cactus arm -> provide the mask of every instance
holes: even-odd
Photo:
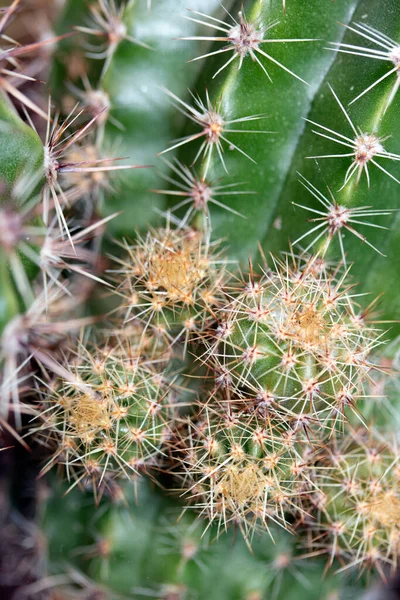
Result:
[[[211,76],[226,60],[224,55],[208,59],[195,90],[203,93],[205,80],[213,100],[217,100],[222,96],[222,107],[228,118],[262,114],[269,118],[237,125],[237,129],[272,130],[272,134],[232,134],[232,141],[245,151],[257,164],[250,161],[238,152],[224,151],[229,176],[225,174],[217,155],[212,159],[210,175],[214,180],[224,176],[224,182],[243,183],[246,189],[253,190],[256,194],[249,196],[232,196],[229,200],[229,206],[247,217],[245,221],[216,207],[212,211],[214,235],[229,238],[232,256],[246,262],[249,251],[254,253],[267,228],[272,225],[275,207],[279,202],[286,176],[297,154],[297,145],[304,129],[302,117],[308,114],[319,88],[331,66],[335,55],[323,50],[324,41],[265,45],[266,51],[308,82],[309,87],[260,55],[260,60],[265,64],[272,79],[271,83],[257,62],[253,62],[248,55],[239,71],[235,61],[212,81]],[[248,2],[244,7],[248,21],[266,25],[278,18],[280,22],[267,37],[276,38],[315,38],[341,40],[345,29],[338,22],[349,23],[358,1],[328,4],[323,12],[318,2],[293,2],[289,16],[283,16],[280,3],[262,3],[258,2]],[[195,146],[192,152],[182,152],[181,161],[189,164],[199,146]],[[232,14],[235,19],[243,3],[237,2],[232,10]]]
[[[370,44],[341,24],[352,26],[368,13],[373,27],[397,41],[399,34],[399,26],[395,3],[390,2],[387,11],[379,11],[379,2],[356,1],[327,6],[321,11],[319,2],[302,3],[294,0],[289,16],[283,18],[276,4],[250,2],[245,7],[248,22],[266,23],[280,17],[281,23],[269,34],[281,38],[320,38],[324,41],[299,44],[264,44],[271,55],[310,83],[307,87],[285,71],[265,60],[273,81],[271,85],[258,63],[245,56],[241,70],[234,61],[213,80],[207,89],[214,102],[222,97],[222,110],[228,119],[251,115],[269,115],[268,119],[238,124],[237,129],[255,130],[249,133],[232,134],[232,141],[258,164],[251,162],[243,154],[225,149],[224,155],[230,183],[244,183],[256,193],[245,197],[238,195],[229,199],[229,207],[247,216],[246,220],[213,206],[212,217],[214,235],[229,238],[232,257],[246,261],[249,251],[254,254],[260,241],[265,253],[287,250],[289,242],[300,241],[293,249],[298,252],[323,233],[310,251],[322,251],[329,236],[320,228],[302,239],[319,222],[309,223],[311,218],[320,216],[292,204],[321,210],[321,204],[299,182],[299,173],[329,198],[328,185],[338,204],[350,209],[368,206],[370,211],[396,211],[390,214],[368,215],[358,219],[368,225],[350,224],[354,231],[345,230],[342,249],[335,237],[326,254],[327,258],[357,263],[352,268],[353,279],[360,284],[359,291],[370,294],[364,298],[364,307],[384,291],[382,319],[392,321],[398,317],[400,302],[394,283],[399,277],[398,232],[398,161],[377,157],[368,167],[369,189],[367,175],[364,170],[357,185],[357,172],[343,189],[346,172],[351,165],[353,148],[335,143],[330,132],[320,128],[318,124],[344,135],[351,141],[356,137],[343,111],[347,112],[354,126],[362,132],[378,136],[386,152],[398,154],[399,124],[397,98],[390,102],[397,73],[392,73],[349,107],[357,91],[367,89],[373,82],[378,81],[392,68],[385,61],[351,56],[335,50],[343,44]],[[226,176],[218,154],[214,152],[209,165],[207,160],[200,165],[200,173],[216,179]],[[209,58],[199,80],[198,89],[226,62],[226,54]],[[198,150],[199,144],[183,147],[180,156],[182,162],[190,163]],[[317,162],[309,157],[350,153],[343,158],[320,158]],[[390,336],[398,336],[399,326],[393,325]],[[242,3],[236,3],[232,13],[234,18]],[[263,130],[275,131],[270,134],[253,133]],[[186,127],[185,133],[193,133],[194,129]],[[332,86],[336,99],[327,84]],[[389,227],[384,233],[380,227]]]
[[[383,293],[380,318],[390,320],[399,318],[400,302],[395,283],[400,277],[400,260],[397,248],[399,243],[399,193],[398,184],[381,171],[372,165],[370,171],[370,190],[363,173],[358,186],[354,180],[342,190],[344,175],[350,163],[350,158],[332,159],[307,160],[304,156],[346,152],[345,148],[311,132],[317,128],[308,122],[297,144],[294,157],[277,202],[272,210],[263,244],[264,250],[276,252],[285,248],[288,240],[302,235],[313,227],[306,219],[319,216],[293,206],[293,202],[320,210],[321,206],[304,188],[299,182],[298,171],[329,197],[328,184],[339,204],[350,207],[370,206],[374,210],[397,209],[387,217],[359,219],[378,225],[387,226],[388,232],[376,227],[355,225],[355,229],[383,254],[380,254],[350,232],[346,232],[343,241],[348,262],[354,262],[351,271],[354,280],[359,283],[358,292],[368,293],[364,300],[365,307],[377,296]],[[382,62],[360,58],[353,60],[346,55],[338,54],[317,94],[307,118],[351,137],[351,131],[337,102],[329,90],[327,83],[331,85],[346,108],[353,122],[366,131],[374,131],[383,137],[390,136],[384,143],[387,151],[399,152],[399,103],[395,100],[384,114],[388,98],[393,87],[393,80],[381,84],[354,104],[348,106],[354,95],[354,89],[363,89],[388,71],[388,66]],[[361,2],[353,17],[353,21],[358,22],[367,11],[375,28],[398,40],[400,25],[395,3],[386,11],[379,11],[379,2],[369,3]],[[381,160],[380,164],[398,179],[400,173],[397,161]],[[342,257],[337,239],[329,248],[327,257],[336,260]],[[359,43],[359,39],[352,31],[347,31],[343,41],[350,44]],[[302,240],[303,249],[316,236],[317,232]],[[399,332],[398,325],[391,325],[390,336],[395,337]],[[320,249],[327,239],[325,235],[319,243]],[[278,221],[281,225],[279,230],[273,225]]]
[[[184,0],[163,0],[156,3],[148,10],[145,2],[130,3],[124,13],[124,23],[130,36],[149,46],[149,48],[127,41],[121,42],[113,54],[103,75],[99,80],[98,61],[87,60],[95,82],[109,94],[111,105],[111,118],[105,128],[103,146],[108,153],[110,148],[118,156],[129,157],[129,163],[153,165],[157,164],[157,169],[146,169],[126,172],[116,187],[114,194],[109,194],[103,210],[108,213],[122,210],[123,214],[110,225],[110,231],[117,235],[127,234],[131,236],[135,226],[140,228],[157,219],[155,209],[162,210],[166,207],[163,198],[149,190],[162,187],[162,181],[157,170],[166,172],[166,168],[154,158],[171,139],[178,138],[181,120],[176,118],[160,86],[169,88],[180,95],[189,87],[193,86],[198,69],[188,62],[193,51],[193,43],[174,39],[195,31],[196,25],[185,19],[187,4]],[[217,0],[196,1],[189,3],[193,9],[213,12],[219,4]],[[75,2],[70,2],[65,13],[65,22],[72,26]],[[65,68],[57,64],[54,70],[53,80],[55,87],[65,72]],[[74,24],[80,24],[86,20],[80,13]],[[64,42],[64,46],[70,48],[76,41],[71,39]],[[60,23],[59,29],[64,32],[66,24]]]
[[[352,584],[354,597],[359,598],[365,582],[362,577],[355,582],[346,577],[330,574],[323,576],[324,560],[301,560],[294,536],[272,526],[275,544],[267,532],[254,540],[254,553],[250,554],[243,540],[239,538],[234,540],[234,531],[209,545],[215,531],[203,537],[201,524],[194,515],[184,514],[178,521],[179,507],[148,486],[140,484],[138,490],[139,505],[133,510],[132,486],[122,486],[129,507],[116,504],[104,498],[97,509],[91,508],[91,499],[75,489],[67,497],[62,497],[63,488],[58,485],[53,486],[42,524],[44,534],[49,539],[48,570],[52,576],[64,571],[67,566],[80,570],[105,589],[111,590],[114,595],[122,594],[124,598],[139,597],[141,592],[152,598],[169,589],[180,591],[177,598],[206,597],[215,600],[222,598],[238,600],[268,597],[315,600],[329,597],[329,593],[344,591]],[[95,542],[103,541],[104,555],[96,554]],[[63,517],[58,513],[59,502],[63,502]]]

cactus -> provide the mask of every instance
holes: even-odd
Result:
[[[193,504],[212,521],[218,523],[218,530],[226,530],[232,522],[238,527],[249,545],[256,529],[269,530],[270,522],[278,523],[286,528],[291,529],[287,516],[296,503],[300,503],[308,478],[307,462],[312,461],[309,442],[301,430],[296,436],[290,429],[268,423],[255,414],[249,416],[240,412],[227,411],[224,404],[229,406],[229,401],[221,399],[216,406],[199,409],[200,416],[190,421],[175,449],[176,458],[179,464],[178,473],[182,481],[182,488]]]
[[[398,489],[398,312],[398,165],[399,9],[394,0],[346,0],[321,7],[320,0],[276,0],[218,1],[67,0],[54,25],[59,36],[20,42],[13,28],[25,3],[16,0],[1,11],[0,140],[1,355],[0,428],[5,463],[19,460],[50,484],[50,497],[41,514],[41,526],[51,542],[47,566],[33,564],[24,594],[64,597],[245,598],[344,597],[368,586],[371,576],[385,580],[398,568],[400,493]],[[10,477],[10,499],[22,511],[24,490],[17,470]],[[34,89],[36,79],[49,78],[52,99]],[[48,48],[37,64],[33,57]]]
[[[169,432],[173,409],[171,395],[164,373],[153,367],[149,360],[147,364],[138,362],[137,354],[143,352],[140,348],[118,342],[114,346],[88,346],[82,341],[79,345],[80,354],[73,356],[75,364],[69,371],[65,370],[61,379],[55,383],[54,390],[45,390],[42,409],[45,417],[44,427],[39,427],[45,437],[56,436],[56,452],[50,463],[63,462],[69,478],[74,480],[73,486],[83,480],[93,481],[95,490],[106,478],[118,475],[131,478],[156,465],[162,451],[161,447]]]
[[[268,270],[259,282],[250,276],[229,304],[220,311],[220,324],[210,348],[211,356],[215,359],[217,373],[226,374],[227,385],[237,393],[247,392],[259,409],[276,414],[281,412],[284,420],[291,421],[296,414],[299,421],[306,420],[319,421],[333,429],[346,410],[354,409],[358,397],[363,396],[363,383],[374,366],[368,357],[372,349],[380,345],[376,331],[365,323],[366,314],[358,311],[346,289],[344,273],[333,277],[313,258],[303,264],[275,261],[275,271]]]
[[[136,319],[142,321],[146,329],[152,332],[167,344],[173,344],[174,340],[184,337],[187,343],[190,338],[202,331],[208,316],[221,302],[221,291],[227,279],[225,272],[223,261],[216,244],[205,240],[203,234],[190,228],[166,227],[147,234],[145,239],[139,238],[134,246],[124,244],[125,255],[115,261],[121,265],[115,275],[118,293],[122,298],[122,317],[126,323]]]
[[[24,175],[33,177],[35,171],[39,166],[43,160],[43,148],[39,138],[35,131],[20,119],[15,109],[10,102],[9,98],[2,92],[0,99],[0,118],[2,126],[2,132],[1,149],[4,160],[0,174],[4,185],[11,187],[18,179]]]
[[[399,538],[398,517],[400,507],[398,489],[399,472],[398,465],[398,450],[395,442],[387,444],[384,440],[365,431],[356,430],[344,439],[339,440],[327,447],[327,454],[321,459],[324,466],[322,469],[315,468],[318,492],[310,498],[314,506],[310,513],[316,512],[319,532],[311,543],[314,548],[324,548],[332,561],[336,558],[349,568],[356,561],[361,571],[374,567],[385,577],[385,571],[390,567],[395,570],[397,563]],[[307,523],[313,530],[315,524]]]

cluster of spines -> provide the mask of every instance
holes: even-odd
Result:
[[[231,299],[217,314],[218,324],[209,341],[209,355],[222,382],[239,397],[246,398],[259,410],[279,418],[317,425],[332,431],[339,427],[346,411],[356,410],[357,399],[364,397],[364,385],[368,380],[370,371],[376,368],[370,357],[373,349],[381,344],[380,333],[366,322],[366,316],[355,303],[346,281],[347,271],[335,274],[321,269],[313,257],[299,267],[298,261],[274,259],[274,270],[265,268],[262,278],[249,277],[236,292],[231,294]]]
[[[70,351],[70,368],[61,373],[49,390],[44,386],[36,436],[44,443],[50,446],[55,445],[56,449],[47,467],[60,463],[64,464],[68,477],[74,484],[90,482],[95,489],[113,478],[134,478],[144,472],[154,469],[163,453],[161,448],[170,434],[174,410],[172,392],[165,371],[158,368],[158,363],[146,358],[146,353],[125,340],[114,340],[106,344],[101,342],[97,344],[82,340],[77,349]]]
[[[248,540],[258,513],[256,487],[251,488],[250,468],[239,466],[233,462],[234,451],[218,456],[207,446],[219,448],[218,435],[228,436],[230,409],[241,407],[235,418],[250,437],[256,419],[274,424],[276,440],[280,441],[279,422],[303,432],[314,449],[324,448],[330,439],[341,439],[349,412],[361,419],[358,406],[368,400],[368,387],[372,381],[372,373],[381,370],[372,357],[382,343],[382,331],[367,321],[374,304],[364,311],[357,305],[348,276],[343,240],[344,231],[350,232],[369,244],[353,225],[380,226],[357,219],[388,214],[369,207],[348,208],[326,198],[311,184],[303,178],[307,188],[323,206],[315,218],[318,224],[306,235],[316,232],[315,238],[300,259],[292,264],[274,259],[274,270],[266,267],[261,280],[255,280],[252,273],[239,289],[225,289],[225,304],[216,310],[209,331],[204,333],[205,350],[201,360],[211,369],[215,389],[207,401],[199,404],[197,417],[181,430],[176,453],[182,486],[201,512],[224,526],[231,522],[237,522]],[[399,160],[397,155],[386,151],[378,135],[365,133],[356,128],[336,94],[331,90],[353,132],[353,137],[346,137],[314,122],[315,133],[346,146],[346,154],[352,161],[345,176],[344,188],[354,176],[358,182],[365,172],[369,185],[371,164],[397,182],[396,178],[381,165],[379,159]],[[215,75],[236,59],[240,67],[248,53],[256,62],[265,33],[240,14],[240,20],[231,26],[200,13],[194,13],[194,20],[223,32],[224,37],[202,38],[227,43],[218,53],[232,50],[233,55]],[[218,108],[213,109],[207,97],[207,106],[197,103],[201,114],[169,92],[171,97],[188,111],[187,116],[202,127],[202,132],[179,141],[173,148],[205,135],[205,140],[196,157],[203,151],[205,155],[204,177],[208,174],[213,146],[221,150],[225,123]],[[295,508],[286,506],[282,512],[302,519],[309,506],[305,500],[319,495],[317,480],[307,468],[308,485],[301,489],[301,501],[294,501]],[[327,269],[324,258],[333,237],[339,237],[343,268]],[[355,536],[353,551],[359,553],[359,560],[353,562],[365,568],[369,558],[363,554],[361,538]],[[386,541],[386,563],[393,567],[398,547]],[[197,211],[195,186],[189,184],[182,204],[192,202]],[[307,258],[306,252],[324,236],[325,242],[318,256]],[[262,518],[266,526],[275,510],[268,510],[265,499],[266,487],[261,485],[264,495]],[[321,463],[315,459],[314,471],[318,472]],[[226,400],[215,403],[215,398],[222,394]],[[319,551],[316,543],[311,551]],[[260,470],[257,481],[263,480]],[[213,426],[219,431],[210,433]],[[221,151],[220,157],[226,170]],[[208,440],[204,432],[208,428]]]
[[[151,331],[167,344],[174,346],[175,341],[185,340],[185,348],[190,340],[201,334],[217,307],[221,305],[224,286],[227,280],[226,265],[218,243],[212,243],[204,233],[187,226],[172,226],[167,223],[167,227],[151,231],[131,245],[126,242],[122,245],[125,252],[121,258],[117,258],[113,274],[116,284],[116,293],[122,298],[116,315],[125,324],[134,321],[142,322],[146,330]]]
[[[353,430],[349,430],[346,435],[327,443],[316,464],[310,474],[318,490],[308,496],[307,517],[302,524],[309,529],[310,548],[315,552],[328,554],[330,565],[336,560],[342,570],[356,566],[361,573],[368,569],[377,569],[384,580],[387,573],[397,569],[400,544],[400,535],[399,522],[400,513],[399,466],[399,451],[395,436],[388,440],[380,437],[377,432],[360,428]]]
[[[204,140],[195,160],[204,152],[205,163],[200,178],[181,164],[169,165],[183,182],[171,181],[182,191],[164,192],[185,197],[180,205],[190,205],[182,225],[152,232],[133,246],[125,244],[125,256],[118,260],[120,268],[114,270],[122,303],[117,316],[126,322],[138,320],[157,333],[171,346],[185,335],[185,348],[192,332],[206,346],[201,360],[214,372],[213,380],[216,388],[207,402],[199,404],[197,417],[192,418],[171,437],[173,459],[177,462],[181,488],[201,512],[224,528],[232,522],[239,525],[248,541],[261,522],[267,528],[270,521],[277,520],[289,528],[290,519],[305,511],[305,498],[316,494],[309,469],[310,456],[301,462],[298,454],[287,459],[297,477],[304,470],[304,479],[290,491],[286,481],[274,474],[277,489],[267,498],[266,476],[253,453],[243,449],[261,422],[272,429],[273,444],[284,446],[286,437],[303,436],[315,453],[336,431],[339,437],[348,412],[358,414],[357,403],[366,398],[365,385],[370,382],[370,372],[378,368],[369,357],[381,343],[380,332],[366,322],[367,311],[362,312],[354,301],[347,280],[348,270],[330,272],[325,266],[323,257],[331,239],[337,233],[340,238],[344,268],[346,264],[341,235],[342,227],[366,241],[352,226],[356,218],[387,214],[383,211],[343,209],[333,198],[332,204],[307,181],[311,194],[322,196],[328,214],[321,213],[321,235],[328,233],[326,245],[320,256],[285,262],[275,261],[274,270],[266,268],[262,278],[256,282],[252,274],[240,289],[229,288],[224,277],[210,280],[214,288],[210,294],[208,279],[201,274],[197,260],[187,254],[184,247],[188,238],[200,240],[207,248],[208,268],[213,262],[208,253],[209,205],[214,201],[212,185],[206,180],[214,148],[223,162],[222,145],[230,126],[207,96],[206,105],[196,98],[194,108],[165,90],[191,119],[201,126],[201,132],[179,141],[167,151],[199,138]],[[355,132],[354,160],[344,183],[356,172],[369,174],[368,161],[375,163],[375,156],[389,157],[378,143]],[[251,38],[256,53],[263,38],[240,14],[240,23],[235,24],[238,39],[227,39],[241,64],[247,53],[241,53],[237,45]],[[199,210],[205,214],[206,236],[186,225]],[[221,436],[233,447],[219,454],[211,449],[221,444]],[[234,423],[240,433],[239,440],[228,439]],[[228,399],[215,401],[221,392]],[[361,156],[367,143],[369,155]],[[213,302],[204,301],[204,291]]]
[[[374,366],[367,357],[380,342],[378,334],[365,324],[363,315],[356,314],[349,291],[341,288],[344,278],[332,277],[325,272],[316,273],[316,261],[312,259],[298,272],[285,264],[265,273],[265,279],[255,283],[253,279],[239,292],[226,289],[226,278],[209,252],[208,236],[186,226],[182,229],[167,228],[150,234],[134,246],[126,246],[127,258],[121,259],[118,276],[125,278],[117,293],[122,296],[122,323],[138,320],[145,324],[141,343],[148,327],[160,333],[170,347],[180,337],[195,331],[197,337],[205,337],[207,346],[203,360],[217,371],[215,385],[230,389],[229,405],[245,407],[242,412],[230,413],[223,401],[200,410],[197,422],[192,420],[188,428],[194,433],[183,437],[183,445],[195,443],[196,460],[190,464],[189,453],[181,462],[184,472],[185,488],[189,480],[203,488],[206,511],[225,524],[232,521],[241,525],[248,539],[253,517],[265,523],[284,514],[281,501],[271,509],[265,496],[266,487],[258,494],[260,480],[266,482],[265,459],[261,468],[254,449],[248,449],[248,439],[255,435],[259,419],[274,431],[268,443],[284,447],[285,434],[280,430],[286,422],[293,423],[307,436],[318,421],[330,433],[343,418],[345,406],[354,407],[358,398],[363,397],[363,383]],[[63,188],[59,186],[59,174],[72,172],[78,177],[81,172],[101,175],[106,167],[98,167],[99,158],[94,158],[89,168],[68,152],[87,130],[86,125],[63,146],[58,147],[66,128],[55,126],[50,134],[45,148],[47,187],[43,217],[47,225],[52,197],[54,202],[55,218],[61,236],[66,235],[63,246],[76,242],[64,215]],[[211,198],[203,193],[212,153],[216,150],[222,159],[222,145],[227,124],[207,99],[207,105],[199,103],[196,110],[184,105],[195,122],[203,127],[201,133],[178,144],[204,137],[201,149],[206,159],[201,180],[203,195],[192,196],[196,210],[203,210]],[[346,175],[345,184],[355,175],[359,178],[364,171],[369,178],[368,162],[378,166],[374,157],[397,159],[397,155],[387,153],[378,138],[359,134],[352,125],[356,138],[347,140],[355,159]],[[88,432],[77,426],[80,418],[74,404],[80,405],[83,421],[85,414],[101,416],[102,410],[89,394],[85,399],[71,400],[71,407],[65,410],[58,394],[70,396],[62,386],[56,392],[59,423],[68,421],[74,436],[83,437],[82,445],[88,444]],[[110,29],[123,14],[108,10],[109,4],[103,0],[94,16],[97,22],[107,26],[97,31],[91,28],[84,31],[106,39],[107,47],[101,57],[106,58],[105,69],[120,40],[129,39],[124,28]],[[286,472],[275,470],[274,481],[279,481],[285,501],[297,493],[286,488]],[[210,450],[199,456],[207,427],[211,445],[226,445],[221,455]],[[59,253],[49,259],[52,270],[42,270],[60,286],[53,265],[70,254]],[[251,36],[256,33],[241,15],[236,35]],[[232,39],[231,31],[229,41],[233,46],[234,58],[246,55],[237,51],[243,38]],[[101,121],[107,107],[97,110],[93,123]],[[92,225],[80,230],[78,240],[94,230]],[[263,364],[257,374],[256,364],[273,356],[271,366]],[[282,379],[280,368],[286,360],[289,369]],[[253,41],[257,53],[263,40],[256,37]],[[77,179],[71,199],[82,187]],[[286,460],[298,466],[299,455]],[[237,453],[243,458],[244,464],[232,458]],[[206,463],[205,471],[201,471],[199,457]],[[216,331],[210,337],[209,330],[213,321]],[[290,395],[285,391],[291,386],[297,389]],[[204,412],[212,414],[204,425]],[[256,116],[235,120],[244,121],[260,118]],[[76,384],[66,379],[67,388]],[[63,269],[69,266],[65,261],[60,263]],[[375,508],[373,520],[379,521]],[[90,369],[85,376],[97,373]]]
[[[197,406],[197,416],[184,422],[175,438],[171,439],[172,458],[177,463],[176,472],[182,491],[192,505],[212,523],[216,523],[218,534],[233,524],[239,528],[249,546],[256,531],[268,530],[274,522],[290,530],[290,514],[295,513],[309,484],[308,465],[314,452],[302,428],[295,429],[283,423],[277,423],[245,410],[237,409],[228,397],[212,396],[205,405]]]
[[[195,414],[180,426],[170,440],[171,454],[180,489],[189,505],[193,505],[222,531],[232,524],[238,525],[249,545],[255,531],[268,528],[274,521],[291,531],[297,520],[302,521],[310,506],[309,499],[319,494],[318,478],[313,475],[321,469],[320,453],[329,439],[341,439],[348,412],[352,411],[361,422],[357,402],[365,399],[371,371],[380,369],[369,358],[374,348],[381,343],[378,332],[366,322],[366,314],[361,313],[344,283],[347,271],[330,274],[312,259],[291,259],[276,261],[274,270],[266,268],[263,276],[257,279],[252,273],[242,285],[225,289],[226,304],[216,312],[214,320],[203,334],[204,352],[200,359],[210,370],[210,391],[202,393]]]

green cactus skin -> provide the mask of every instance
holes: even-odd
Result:
[[[0,151],[2,157],[0,171],[0,178],[1,182],[10,188],[20,179],[25,176],[27,180],[27,185],[34,183],[33,188],[39,183],[37,176],[37,172],[42,168],[44,158],[43,149],[43,145],[38,135],[33,129],[23,122],[16,112],[9,99],[1,91],[0,96],[0,126],[1,130],[0,141]]]
[[[99,506],[93,508],[91,495],[74,490],[64,497],[65,486],[54,480],[42,522],[43,533],[49,538],[48,561],[49,575],[65,574],[67,560],[67,573],[79,572],[97,584],[97,589],[102,589],[105,597],[114,599],[118,594],[137,600],[141,596],[166,600],[174,589],[177,597],[185,599],[204,597],[227,600],[250,600],[272,598],[328,600],[334,592],[341,598],[361,598],[364,581],[331,575],[323,576],[325,561],[317,559],[302,559],[293,536],[272,524],[270,530],[274,543],[267,533],[254,541],[254,554],[250,554],[243,540],[239,538],[234,542],[234,531],[209,545],[216,532],[216,528],[212,528],[207,536],[202,536],[202,523],[191,513],[186,513],[177,521],[177,506],[142,481],[138,486],[138,506],[131,506],[134,501],[130,487],[125,485],[113,500],[103,497]],[[59,508],[61,501],[64,509],[60,516]],[[64,533],[59,525],[64,522]]]
[[[18,299],[8,269],[8,265],[3,256],[0,259],[0,279],[2,283],[2,291],[0,297],[0,331],[2,331],[8,322],[18,313],[19,305]]]
[[[10,199],[11,193],[18,183],[25,185],[32,195],[39,181],[37,173],[43,168],[43,145],[37,133],[22,121],[7,97],[1,92],[0,97],[0,154],[2,158],[0,169],[0,182],[1,186],[0,197],[1,206],[10,208]],[[7,252],[7,246],[13,234],[7,229],[7,220],[2,213],[0,208],[1,219],[0,232],[0,267],[1,271],[0,278],[1,283],[0,304],[0,332],[10,319],[17,314],[21,301],[16,290],[10,273]],[[19,207],[15,205],[17,199],[13,198],[11,202],[11,210],[15,210],[18,218]]]

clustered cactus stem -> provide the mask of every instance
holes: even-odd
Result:
[[[350,293],[352,286],[345,286],[347,270],[335,276],[321,269],[320,264],[312,258],[299,265],[274,259],[275,270],[267,270],[260,280],[250,277],[234,295],[232,299],[219,313],[219,323],[214,340],[210,343],[210,356],[214,360],[217,373],[224,374],[227,385],[236,393],[250,395],[249,400],[263,412],[283,413],[283,420],[322,426],[330,430],[339,426],[346,410],[355,410],[357,399],[364,396],[363,385],[368,380],[370,371],[377,368],[369,358],[373,350],[382,344],[381,333],[366,323],[367,314],[358,309]]]
[[[136,350],[125,340],[116,340],[114,344],[87,346],[86,340],[82,340],[76,350],[71,351],[75,366],[56,382],[52,389],[43,391],[43,413],[38,417],[45,422],[38,427],[38,432],[45,438],[43,443],[51,444],[52,437],[56,438],[56,452],[45,469],[61,461],[65,466],[68,478],[74,480],[73,486],[85,479],[92,480],[94,491],[110,478],[117,475],[134,478],[144,469],[154,464],[161,451],[161,445],[169,433],[171,416],[173,409],[170,388],[164,371],[158,372],[156,363],[139,361],[142,355],[136,356]]]
[[[194,0],[176,27],[174,65],[169,75],[163,71],[168,59],[161,37],[177,16],[167,3],[97,0],[78,7],[85,21],[68,23],[77,1],[68,0],[64,18],[72,32],[23,45],[6,33],[23,1],[15,0],[0,13],[0,36],[8,48],[0,52],[0,157],[0,242],[0,274],[6,284],[0,300],[0,436],[6,440],[15,428],[15,443],[41,450],[41,475],[51,481],[64,480],[66,516],[75,514],[77,527],[59,527],[73,537],[72,567],[59,598],[122,597],[124,592],[168,600],[192,599],[191,576],[202,597],[281,598],[288,580],[304,587],[307,577],[294,561],[312,565],[325,556],[324,574],[354,571],[359,578],[372,571],[385,580],[397,569],[400,550],[400,448],[391,418],[398,405],[398,341],[384,323],[396,324],[400,304],[392,289],[388,301],[380,292],[398,280],[397,205],[385,209],[382,197],[396,198],[400,155],[385,148],[397,144],[396,96],[399,86],[400,46],[376,26],[348,19],[367,0],[346,0],[346,6],[324,7],[324,36],[315,25],[322,23],[317,1],[283,3],[250,0],[244,5],[222,6],[210,0],[204,9]],[[45,43],[55,52],[53,71],[71,73],[69,57],[78,57],[77,76],[64,82],[44,111],[20,82],[35,84],[38,77],[26,74],[18,59],[39,51]],[[237,593],[216,587],[210,596],[205,577],[192,573],[223,568],[230,528],[242,534],[237,543],[251,549],[241,561],[259,574],[249,582],[244,568]],[[155,61],[162,76],[154,93],[170,100],[150,134],[148,105],[154,108],[147,75],[141,84],[136,62],[146,69]],[[360,61],[391,65],[362,91],[347,76],[347,61]],[[160,208],[144,227],[132,211],[151,178],[151,196]],[[195,73],[195,65],[184,66],[183,55],[191,63],[208,65],[197,81],[205,96],[183,90],[176,67]],[[151,573],[143,586],[120,565],[129,554]],[[327,193],[322,193],[314,164],[308,158],[333,166],[322,173]],[[156,555],[164,551],[170,572],[161,576]],[[259,207],[266,207],[265,228],[261,229]],[[258,129],[269,114],[271,131]],[[149,523],[160,518],[162,534]],[[154,27],[135,28],[141,18]],[[147,145],[159,153],[148,161]],[[359,93],[347,106],[348,91]],[[120,199],[129,199],[126,217]],[[371,101],[370,106],[358,112],[353,108]],[[329,153],[325,144],[343,147]],[[107,152],[117,146],[120,159]],[[162,512],[174,508],[172,520]],[[380,164],[390,159],[393,171]]]

